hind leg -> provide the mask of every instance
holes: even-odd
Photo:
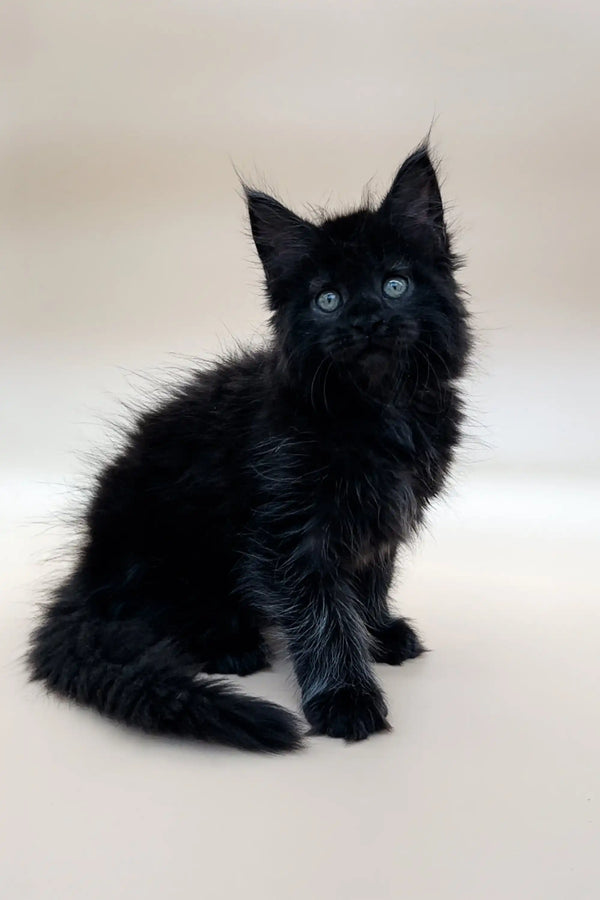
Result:
[[[249,610],[238,609],[234,609],[226,621],[221,621],[207,636],[206,650],[207,654],[202,669],[208,673],[235,674],[245,676],[269,667],[268,647],[261,633],[258,621]]]
[[[238,605],[226,601],[219,604],[218,614],[213,617],[209,623],[202,623],[203,627],[189,630],[186,634],[180,634],[179,641],[183,648],[197,660],[204,672],[218,674],[235,674],[243,676],[269,667],[268,647],[261,633],[259,622],[252,612]]]
[[[236,635],[231,643],[229,650],[207,660],[203,666],[203,670],[208,673],[233,674],[244,676],[270,667],[267,645],[258,631],[255,635],[247,635],[245,644],[241,645]]]

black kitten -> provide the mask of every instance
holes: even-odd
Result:
[[[356,741],[387,728],[385,701],[373,670],[372,660],[398,665],[424,650],[410,624],[390,613],[387,597],[397,549],[416,529],[430,500],[441,490],[459,434],[461,404],[454,383],[463,374],[469,346],[467,317],[453,274],[456,261],[451,250],[435,173],[424,145],[405,161],[381,205],[311,224],[261,192],[246,190],[252,232],[265,272],[273,336],[267,350],[252,350],[197,373],[159,409],[138,419],[122,454],[104,470],[87,513],[85,539],[75,571],[57,591],[32,639],[29,659],[32,675],[56,692],[148,732],[187,736],[270,752],[291,749],[301,744],[301,723],[282,707],[238,693],[229,684],[197,673],[249,673],[269,665],[263,627],[274,624],[283,631],[301,691],[303,711],[314,732]]]

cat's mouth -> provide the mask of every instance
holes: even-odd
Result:
[[[359,369],[368,377],[371,382],[376,383],[394,369],[395,354],[394,350],[396,343],[383,343],[380,341],[370,341],[354,358],[353,365]]]
[[[372,336],[367,338],[366,342],[360,351],[360,355],[367,355],[375,353],[389,354],[395,350],[398,343],[395,336]]]
[[[331,355],[337,359],[346,362],[354,361],[359,362],[371,359],[379,358],[382,362],[392,356],[398,345],[397,337],[393,335],[378,335],[347,336],[341,339],[331,350]]]

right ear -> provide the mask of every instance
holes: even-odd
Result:
[[[379,215],[386,218],[393,226],[404,233],[411,233],[423,239],[434,249],[448,255],[450,251],[448,234],[445,226],[443,205],[436,173],[428,152],[427,143],[423,143],[405,161],[396,175],[391,187],[379,208]]]
[[[316,227],[295,214],[278,201],[266,194],[244,186],[247,203],[252,235],[269,284],[286,274],[305,257],[311,253]]]

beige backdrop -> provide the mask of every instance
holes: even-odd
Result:
[[[586,2],[477,3],[321,2],[76,2],[32,3],[23,0],[4,14],[2,171],[8,187],[3,204],[4,247],[2,363],[11,386],[4,431],[10,462],[65,471],[64,445],[78,441],[72,413],[81,403],[97,409],[106,384],[121,390],[111,367],[143,368],[164,362],[167,353],[203,354],[263,323],[253,252],[244,234],[245,219],[232,162],[248,177],[266,177],[293,205],[355,202],[369,178],[382,190],[401,160],[435,122],[432,138],[442,160],[446,196],[468,264],[464,274],[481,334],[475,419],[487,446],[479,455],[498,466],[597,467],[600,461],[599,417],[593,415],[599,371],[596,350],[600,319],[594,226],[600,186],[598,96],[598,8]]]
[[[597,637],[595,550],[600,455],[597,228],[600,177],[599,6],[590,0],[379,2],[252,0],[16,0],[3,4],[1,38],[2,291],[0,329],[4,635],[7,657],[6,743],[10,745],[7,898],[186,897],[231,898],[242,884],[253,897],[384,897],[591,900],[598,877],[593,850],[597,813]],[[102,418],[116,416],[120,397],[137,396],[142,381],[133,372],[170,375],[186,355],[206,356],[262,329],[265,316],[234,165],[248,178],[271,184],[292,205],[354,203],[368,180],[380,191],[432,123],[450,216],[468,262],[462,277],[471,295],[480,343],[470,389],[471,420],[455,497],[432,520],[432,533],[405,575],[407,610],[425,625],[438,653],[400,673],[382,674],[394,705],[395,734],[352,750],[318,742],[298,761],[258,762],[223,754],[147,744],[25,691],[18,661],[34,592],[46,582],[36,563],[42,552],[57,553],[58,536],[31,521],[52,522],[83,453],[106,440]],[[254,691],[278,690],[260,675]],[[242,862],[227,861],[229,841]],[[296,703],[291,680],[283,700]]]

